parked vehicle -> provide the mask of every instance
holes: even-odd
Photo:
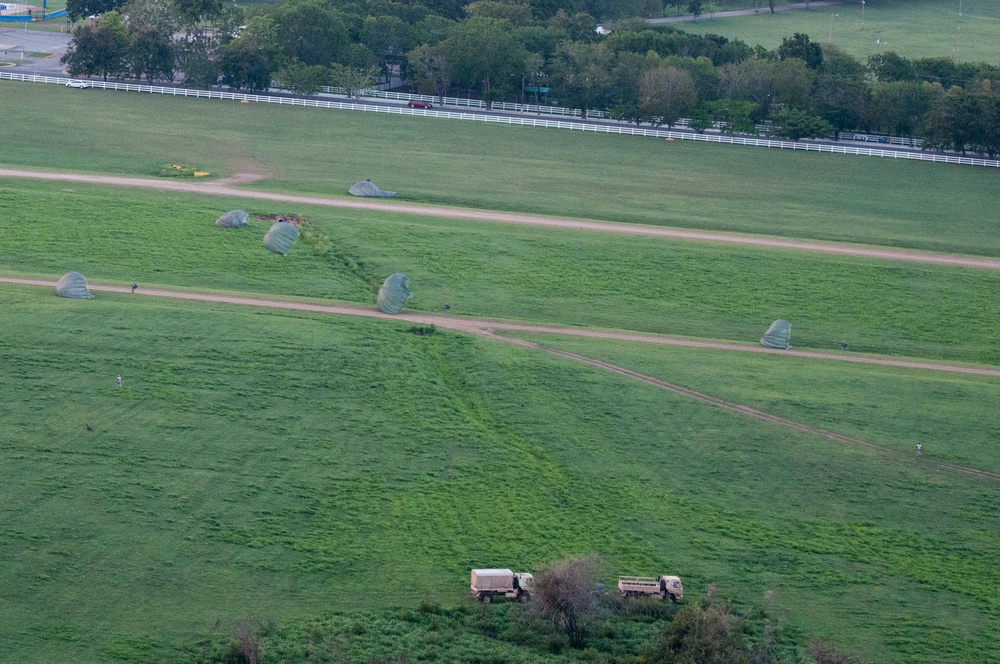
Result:
[[[429,109],[434,108],[430,102],[418,100],[412,100],[407,103],[409,108]]]
[[[529,573],[515,573],[508,569],[472,569],[471,574],[471,590],[474,597],[480,602],[489,603],[495,596],[500,595],[521,602],[530,600],[531,586],[534,577]]]
[[[676,603],[683,598],[683,586],[678,576],[660,576],[656,577],[648,577],[626,576],[619,577],[618,586],[619,591],[626,597],[653,596],[659,596],[663,599],[669,598]]]
[[[67,88],[86,89],[91,87],[91,84],[89,82],[76,80],[72,80],[65,84]]]

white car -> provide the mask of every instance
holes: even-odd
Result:
[[[84,81],[72,80],[65,84],[67,88],[73,88],[82,89],[91,88],[91,83]]]

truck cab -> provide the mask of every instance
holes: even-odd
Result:
[[[659,576],[658,581],[661,592],[665,599],[668,595],[675,602],[683,599],[683,587],[680,578],[676,576]]]

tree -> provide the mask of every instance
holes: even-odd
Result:
[[[586,557],[568,558],[545,567],[535,577],[532,587],[532,612],[551,623],[568,637],[571,647],[580,648],[585,644],[586,637],[598,619],[599,602],[597,580],[601,565],[600,558],[592,555]]]
[[[877,82],[871,91],[871,119],[874,126],[883,131],[900,136],[913,136],[920,126],[924,118],[931,109],[940,87],[915,81]]]
[[[823,53],[819,44],[810,41],[809,36],[803,33],[796,33],[790,38],[784,38],[777,50],[778,55],[781,60],[785,60],[791,58],[797,58],[805,62],[807,67],[811,69],[817,69],[823,62]]]
[[[796,109],[782,109],[771,116],[772,126],[768,133],[771,136],[783,137],[796,141],[802,138],[827,138],[831,136],[834,130],[833,126],[824,119],[810,114],[804,110]]]
[[[297,60],[287,61],[278,74],[277,78],[282,88],[289,90],[297,94],[309,95],[314,94],[330,83],[331,77],[329,69],[321,65],[306,65]]]
[[[409,68],[421,93],[442,96],[446,95],[449,84],[447,61],[442,49],[425,44],[414,49],[407,54]]]
[[[173,11],[180,25],[186,29],[188,35],[195,35],[201,38],[201,22],[210,21],[222,14],[224,10],[223,0],[171,0]]]
[[[654,119],[654,123],[672,126],[679,118],[690,114],[697,105],[698,99],[694,80],[687,72],[674,67],[665,66],[647,70],[642,77],[640,97],[640,110],[648,117]]]
[[[703,10],[703,4],[702,0],[689,0],[687,8],[688,12],[696,19],[702,14]]]
[[[219,59],[219,67],[225,84],[233,88],[258,92],[266,90],[270,87],[272,76],[279,68],[282,61],[275,23],[270,17],[260,16],[250,20],[246,28],[240,36],[228,42],[222,50]]]
[[[375,81],[375,74],[376,70],[372,67],[344,65],[337,63],[330,65],[330,81],[335,86],[341,87],[347,90],[349,96],[354,96],[358,91],[371,87]]]
[[[561,48],[552,64],[553,84],[566,106],[580,109],[584,112],[590,109],[603,108],[612,88],[611,72],[614,59],[611,53],[601,44],[568,43]]]
[[[387,83],[391,74],[390,68],[392,63],[399,63],[404,54],[415,46],[415,30],[409,25],[397,18],[390,16],[383,16],[375,17],[369,16],[364,20],[359,36],[360,40],[379,60],[380,66]]]
[[[149,82],[160,79],[171,81],[173,76],[175,58],[174,45],[169,33],[152,26],[138,26],[133,28],[130,23],[128,50],[127,58],[132,75],[138,79],[145,77]]]
[[[699,125],[703,128],[708,128],[716,122],[722,123],[722,132],[731,135],[737,133],[756,133],[756,126],[752,116],[757,109],[757,104],[748,101],[726,100],[717,100],[702,104],[701,111],[698,115]],[[706,118],[710,119],[708,126],[703,126]]]
[[[450,37],[440,45],[447,57],[449,75],[452,81],[472,88],[481,87],[483,99],[488,103],[502,96],[505,90],[509,90],[516,75],[519,82],[521,74],[525,72],[529,61],[529,54],[520,43],[511,23],[503,19],[475,17],[456,25]]]
[[[178,69],[184,73],[184,84],[208,89],[217,83],[219,73],[217,62],[212,58],[207,44],[195,41],[180,41],[175,48],[175,53]]]
[[[659,644],[645,660],[654,664],[750,664],[751,651],[744,630],[744,621],[728,612],[724,607],[713,605],[708,607],[690,606],[683,608],[662,631]]]
[[[278,41],[284,54],[288,57],[296,59],[306,65],[327,65],[342,58],[350,41],[348,30],[341,16],[320,0],[288,0],[270,7],[268,14],[275,23]]]
[[[114,10],[104,13],[93,28],[88,25],[77,27],[73,33],[73,38],[65,54],[59,61],[67,66],[68,72],[73,76],[91,76],[100,75],[106,81],[108,77],[122,74],[127,71],[128,37],[120,14]]]
[[[79,21],[89,16],[99,16],[109,11],[115,10],[121,7],[125,4],[126,0],[67,0],[66,7],[71,22]]]
[[[849,130],[861,127],[862,117],[869,94],[865,68],[860,62],[831,45],[823,46],[824,62],[818,70],[814,82],[811,98],[811,110],[828,121],[838,130]]]

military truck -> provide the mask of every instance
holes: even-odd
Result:
[[[620,576],[618,583],[618,589],[625,597],[658,596],[664,599],[669,598],[676,603],[683,598],[683,587],[679,577],[662,575],[657,577]]]
[[[490,603],[494,597],[500,595],[521,602],[526,602],[530,597],[533,576],[529,573],[515,573],[508,569],[472,569],[471,574],[471,588],[472,594],[479,602]]]

